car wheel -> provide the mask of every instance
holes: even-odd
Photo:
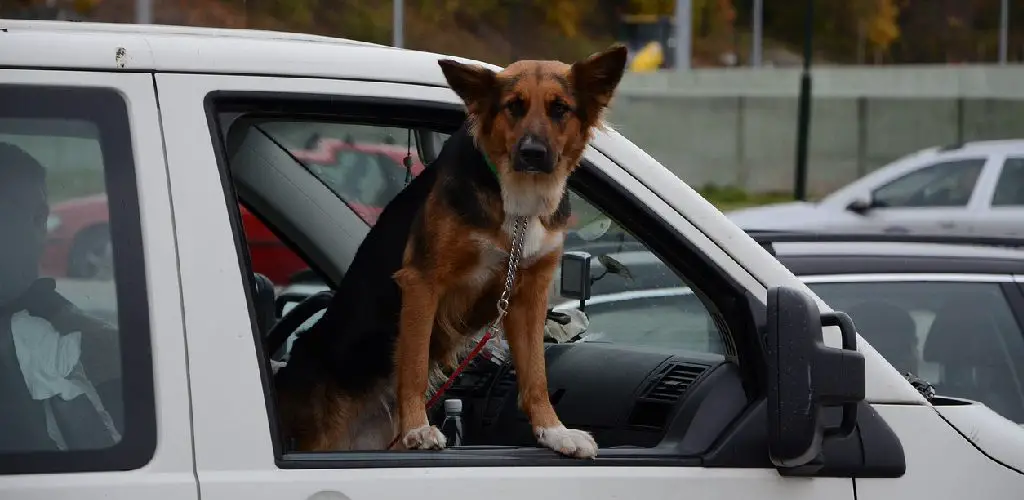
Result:
[[[69,277],[83,279],[108,280],[113,278],[113,262],[112,247],[108,226],[95,226],[80,232],[76,237],[72,247],[69,259],[68,273]]]

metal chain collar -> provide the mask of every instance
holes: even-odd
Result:
[[[530,220],[524,216],[519,216],[514,219],[511,237],[511,245],[509,255],[507,272],[504,289],[497,303],[498,314],[491,328],[495,332],[500,331],[499,325],[504,317],[507,313],[515,275],[522,253],[525,237],[526,229]]]

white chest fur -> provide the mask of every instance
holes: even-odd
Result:
[[[521,265],[526,265],[558,248],[564,242],[564,234],[560,231],[548,231],[537,217],[530,217],[524,236],[521,259]],[[514,228],[514,218],[507,216],[502,226],[503,233],[507,236],[511,236]]]
[[[560,231],[548,231],[537,217],[530,217],[525,233],[519,265],[520,269],[528,267],[539,258],[556,250],[564,243],[564,233]],[[480,248],[480,257],[479,264],[472,274],[470,281],[474,286],[482,286],[495,276],[499,272],[503,273],[507,271],[508,257],[508,252],[497,246],[488,238],[481,237],[475,238]],[[506,237],[511,237],[514,225],[514,219],[507,216],[501,228]]]

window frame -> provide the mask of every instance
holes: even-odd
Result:
[[[491,466],[564,466],[571,463],[545,450],[530,448],[480,447],[455,449],[440,455],[435,452],[391,451],[320,453],[285,452],[280,437],[270,363],[257,327],[251,291],[253,279],[237,201],[225,150],[226,128],[218,121],[221,115],[233,113],[274,114],[295,119],[317,119],[342,123],[426,129],[449,135],[458,130],[466,116],[463,106],[435,101],[410,98],[337,95],[295,92],[221,91],[208,92],[204,105],[222,182],[243,278],[250,286],[244,287],[269,421],[276,465],[281,469],[338,469]],[[748,332],[741,338],[733,338],[749,407],[764,395],[764,350],[757,333],[764,321],[764,307],[735,279],[649,207],[633,196],[606,173],[584,161],[569,180],[574,191],[632,233],[659,259],[688,283],[707,284],[694,291],[718,325],[727,325],[726,332]],[[648,448],[638,449],[605,449],[597,460],[572,464],[607,466],[701,466],[700,456],[681,457]],[[397,110],[397,116],[381,116]],[[596,152],[613,164],[615,160]],[[721,435],[728,435],[732,428],[726,428]]]
[[[0,454],[0,475],[129,471],[140,468],[149,463],[156,451],[157,434],[153,356],[151,337],[149,304],[134,151],[134,140],[130,123],[128,102],[119,89],[111,87],[89,87],[66,85],[15,83],[0,83],[0,107],[4,118],[81,119],[97,126],[104,163],[103,174],[108,200],[119,200],[118,204],[108,202],[108,223],[114,255],[114,276],[118,323],[118,338],[121,354],[121,386],[125,423],[121,441],[109,448],[93,450],[45,451]]]
[[[873,201],[878,200],[878,191],[900,181],[928,170],[938,168],[949,164],[976,161],[980,162],[979,170],[971,189],[971,194],[966,203],[962,205],[941,205],[937,206],[927,205],[878,205],[878,209],[888,210],[911,209],[917,210],[938,209],[968,209],[976,198],[989,158],[985,156],[970,155],[960,157],[944,158],[913,169],[887,181],[883,184],[870,189],[870,196]]]

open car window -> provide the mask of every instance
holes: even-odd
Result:
[[[752,398],[745,388],[755,386],[753,343],[740,344],[731,339],[735,332],[752,330],[754,322],[741,288],[718,269],[709,258],[668,230],[635,198],[619,189],[600,163],[611,161],[597,153],[569,178],[572,213],[564,247],[592,255],[593,296],[577,311],[578,304],[561,296],[556,275],[547,304],[553,308],[544,325],[546,368],[555,406],[565,426],[591,431],[608,460],[634,455],[677,465],[697,465],[696,456],[707,450],[710,435],[720,435]],[[303,110],[277,116],[260,111],[265,102],[241,98],[225,99],[221,116],[237,111],[241,115],[226,129],[223,155],[228,175],[241,202],[266,219],[329,281],[318,283],[296,283],[277,290],[277,298],[293,292],[305,297],[325,292],[350,273],[351,258],[375,221],[359,204],[381,211],[421,168],[403,169],[409,151],[424,164],[443,147],[444,132],[455,130],[465,117],[424,106],[396,105],[385,110],[380,104],[299,101],[274,107],[275,113],[290,106]],[[462,445],[436,454],[396,452],[369,454],[338,449],[318,458],[281,439],[278,460],[292,467],[374,467],[397,461],[457,465],[498,463],[496,456],[521,456],[531,464],[560,464],[558,457],[536,449],[536,439],[517,404],[515,366],[480,358],[469,365],[444,394],[462,400],[465,430]],[[268,333],[253,323],[265,372],[268,402],[280,416],[274,385],[281,383],[272,372],[303,357],[282,354],[291,347],[303,349],[302,334],[324,313],[322,308],[301,319],[277,318],[289,326],[280,344],[264,345]],[[688,423],[699,407],[721,417],[683,439],[691,429]],[[594,313],[591,322],[560,324],[558,311]],[[320,126],[328,109],[337,109],[339,123]],[[442,404],[430,410],[431,423],[440,424],[444,418]],[[363,177],[371,164],[394,174]],[[581,324],[595,335],[588,338],[571,329]],[[250,309],[258,319],[262,305],[249,298]],[[402,127],[433,127],[429,135]],[[387,136],[396,138],[397,155],[379,146],[395,147]],[[253,252],[241,265],[251,261],[255,270],[259,257]],[[307,308],[286,306],[289,316]],[[682,441],[694,441],[694,446],[680,448]],[[771,467],[766,458],[756,466]],[[691,390],[704,383],[707,390]],[[332,130],[332,135],[311,130]],[[344,132],[358,128],[362,134]]]

